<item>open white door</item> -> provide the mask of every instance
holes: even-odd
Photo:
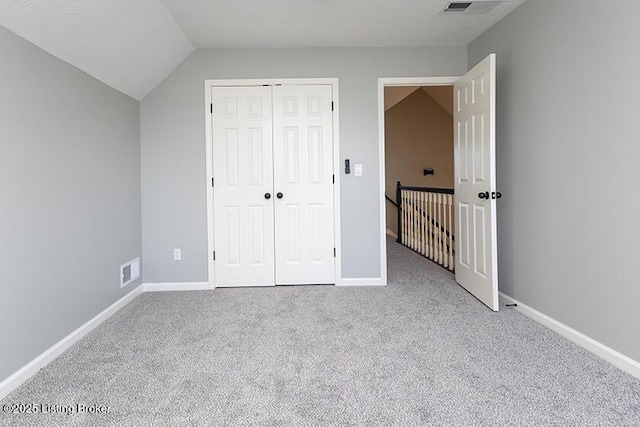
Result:
[[[456,281],[494,311],[499,309],[497,265],[496,204],[495,145],[496,85],[496,75],[495,54],[491,54],[454,84],[454,142],[456,227],[457,235],[455,263]]]

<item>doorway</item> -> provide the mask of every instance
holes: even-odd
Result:
[[[453,198],[454,188],[453,111],[453,85],[440,86],[393,86],[384,88],[385,104],[385,150],[386,180],[385,191],[387,235],[449,271],[454,271],[454,219]]]
[[[451,242],[449,248],[455,247],[455,279],[461,286],[494,311],[499,309],[498,289],[496,201],[502,196],[496,189],[495,153],[496,87],[496,55],[491,54],[461,77],[415,78],[380,78],[378,82],[380,153],[380,198],[382,254],[381,264],[386,267],[386,238],[387,231],[385,186],[386,182],[385,169],[386,148],[385,133],[385,87],[454,86],[453,109],[454,193],[451,202],[454,211],[456,236],[455,243]],[[397,198],[401,239],[413,249],[424,253],[425,240],[430,240],[433,231],[440,232],[443,223],[434,224],[434,218],[427,209],[430,199],[426,201],[422,189],[408,187],[408,195]],[[435,236],[436,245],[445,248],[439,237]],[[441,194],[436,194],[437,205],[441,202]],[[425,223],[432,228],[425,232]],[[383,271],[386,280],[386,268]]]
[[[393,203],[397,204],[396,189],[397,181],[393,181],[393,175],[387,180],[387,143],[386,139],[387,129],[385,123],[386,113],[394,103],[398,103],[399,99],[404,95],[409,95],[419,89],[430,88],[452,87],[459,78],[455,76],[449,77],[385,78],[378,79],[378,94],[379,130],[380,168],[381,172],[380,183],[380,190],[382,195],[380,208],[382,216],[380,227],[382,239],[381,244],[383,249],[381,262],[383,266],[384,276],[386,283],[387,261],[387,253],[386,248],[388,235],[395,239],[399,238],[397,229],[398,224],[402,227],[402,220],[407,218],[397,218],[400,206],[394,207]],[[406,171],[402,171],[403,174],[408,173],[412,175],[412,183],[420,179],[420,169],[413,169]],[[387,99],[386,95],[391,94],[386,89],[392,89],[394,99]],[[429,169],[430,164],[425,164],[423,169]],[[392,226],[395,221],[396,227]],[[414,164],[414,168],[419,166]]]

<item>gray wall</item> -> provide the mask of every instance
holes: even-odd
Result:
[[[138,285],[132,284],[121,290],[119,280],[119,266],[141,254],[140,199],[139,102],[110,88],[72,66],[48,54],[0,26],[0,382]]]
[[[498,187],[505,197],[498,203],[499,260],[500,290],[511,296],[636,360],[640,360],[639,324],[640,281],[637,270],[640,230],[639,211],[640,149],[638,123],[640,86],[635,83],[640,65],[638,53],[640,4],[635,1],[608,2],[568,0],[534,0],[525,3],[469,46],[469,66],[474,65],[489,53],[497,52],[498,91],[497,162]]]
[[[379,199],[377,81],[378,77],[462,75],[466,70],[466,47],[452,48],[307,49],[198,50],[185,60],[173,73],[141,102],[141,131],[143,206],[142,210],[144,269],[145,282],[207,282],[205,134],[204,80],[208,78],[265,78],[338,77],[340,81],[340,132],[341,158],[364,164],[364,177],[342,176],[342,224],[343,276],[353,278],[380,277],[380,262]],[[172,248],[182,248],[182,262],[172,262]]]

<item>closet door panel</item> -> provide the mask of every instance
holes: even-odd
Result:
[[[275,212],[275,264],[276,284],[335,284],[334,252],[333,169],[333,145],[332,90],[330,85],[298,85],[294,86],[277,86],[273,88],[273,133]]]
[[[213,115],[214,214],[215,287],[260,286],[271,286],[275,284],[273,168],[273,135],[272,96],[270,87],[222,87],[212,89]]]

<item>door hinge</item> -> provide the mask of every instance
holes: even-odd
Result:
[[[217,252],[213,251],[213,259],[215,262],[216,256],[215,255],[216,253]]]
[[[332,183],[335,184],[335,174],[333,174],[332,179]]]
[[[334,103],[332,100],[331,105],[331,111],[334,111]]]
[[[212,177],[211,182],[212,187],[214,187],[214,177],[213,179]]]
[[[336,256],[336,249],[334,246],[333,250],[334,254],[334,259]]]
[[[213,105],[211,102],[210,107],[210,111],[212,115],[213,112]]]

